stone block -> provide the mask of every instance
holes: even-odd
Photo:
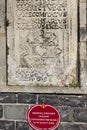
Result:
[[[38,97],[38,103],[41,104],[43,103],[48,104],[52,104],[50,105],[55,104],[59,104],[59,100],[58,95],[53,95],[43,94],[39,94]]]
[[[60,114],[61,118],[61,122],[72,122],[73,120],[73,107],[72,109],[69,107],[56,107],[58,110]]]
[[[73,114],[75,122],[83,122],[87,123],[87,107],[86,109],[84,108],[80,109],[82,108],[78,108],[74,110],[74,116]]]
[[[62,123],[61,126],[60,130],[86,130],[86,125],[85,124],[81,124],[77,123],[79,124],[69,123]]]
[[[71,95],[47,95],[41,94],[40,96],[39,94],[38,101],[40,103],[42,103],[55,104],[53,105],[57,104],[59,106],[66,106],[77,107],[81,107],[85,106],[84,96],[77,96],[73,95],[75,96]]]
[[[4,106],[0,105],[0,118],[4,117],[3,116],[3,107]]]
[[[5,93],[0,93],[0,103],[16,103],[18,101],[17,94],[13,93],[9,93],[3,92]]]
[[[59,102],[60,100],[59,105],[63,106],[62,105],[66,106],[77,107],[84,107],[85,105],[83,96],[77,96],[73,95],[75,96],[71,95],[67,95],[63,96],[65,95],[61,96],[63,95],[59,96]]]
[[[3,120],[2,122],[0,119],[0,129],[3,130],[15,130],[15,126],[13,121],[7,121]]]
[[[30,129],[28,123],[26,122],[16,122],[16,130],[31,130],[33,129]]]
[[[36,104],[37,99],[37,95],[35,94],[31,94],[25,93],[27,94],[21,93],[19,93],[18,96],[18,102],[21,103],[34,104]]]
[[[5,119],[9,119],[20,120],[26,120],[26,115],[28,110],[28,106],[24,105],[25,106],[21,105],[5,105],[4,108],[4,115]]]
[[[24,85],[33,87],[34,86],[54,86],[63,86],[67,85],[68,86],[73,82],[77,83],[77,0],[70,1],[68,0],[61,0],[38,2],[40,1],[34,1],[34,4],[28,0],[23,2],[19,0],[8,0],[7,3],[7,18],[9,19],[9,23],[10,23],[7,30],[7,44],[9,48],[8,61],[8,85]],[[27,6],[30,7],[27,11]],[[36,8],[36,12],[35,13],[34,8]],[[32,11],[30,12],[31,7]]]

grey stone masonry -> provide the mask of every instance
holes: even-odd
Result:
[[[19,9],[19,14],[13,13],[13,7],[11,12],[9,13],[7,8],[7,2],[11,2],[8,5],[9,5],[15,1],[19,4],[18,2],[20,1],[24,2],[25,1],[27,2],[28,0],[0,0],[0,130],[33,130],[29,125],[26,118],[27,110],[28,112],[29,108],[36,104],[42,104],[42,103],[51,105],[55,107],[59,112],[61,116],[61,122],[59,126],[56,130],[87,130],[87,0],[65,0],[66,1],[72,1],[71,8],[73,8],[72,6],[74,1],[79,2],[73,5],[77,5],[76,10],[78,5],[78,31],[79,32],[74,33],[73,32],[74,37],[77,37],[76,33],[78,33],[78,41],[76,45],[73,41],[73,44],[75,44],[74,49],[71,43],[70,46],[72,48],[67,48],[65,47],[63,54],[65,54],[64,56],[60,54],[61,48],[58,48],[59,54],[61,57],[57,58],[60,62],[63,57],[64,65],[67,66],[68,64],[66,57],[67,58],[73,57],[74,60],[74,54],[79,55],[77,56],[76,65],[76,72],[73,68],[71,73],[69,74],[75,79],[69,87],[68,86],[64,84],[64,87],[58,87],[49,85],[45,87],[40,85],[36,84],[36,87],[23,84],[24,85],[8,85],[8,80],[7,82],[8,76],[8,63],[12,65],[12,71],[13,73],[14,64],[12,64],[12,58],[14,62],[14,54],[16,54],[18,59],[18,52],[13,54],[14,50],[10,55],[10,61],[8,61],[8,59],[7,55],[9,54],[9,49],[7,45],[7,39],[11,38],[12,41],[10,45],[12,49],[16,44],[11,44],[17,39],[12,37],[13,33],[9,32],[9,38],[7,34],[8,28],[12,30],[15,28],[10,28],[11,25],[16,25],[16,18],[14,23],[11,18],[7,20],[7,14],[10,14],[11,14],[10,18],[14,17],[13,16],[12,14],[19,15],[21,12],[22,8],[18,6],[20,10]],[[65,75],[67,79],[66,73],[67,73],[71,70],[73,63],[73,61],[71,58],[69,64],[71,67],[67,70],[65,74]],[[24,68],[24,61],[22,58],[22,63],[19,62],[21,61],[17,61],[18,64]],[[70,24],[74,25],[75,24],[77,25],[74,21],[73,17],[71,17]],[[62,81],[68,81],[64,79],[63,80],[63,75],[58,77],[58,76],[55,70],[54,73],[55,75],[55,72],[57,77],[62,79]],[[21,49],[27,49],[22,47],[23,48],[19,48],[22,56],[26,51],[21,51]],[[44,54],[42,52],[47,48],[43,48],[43,50],[42,51],[39,45],[40,54]],[[25,73],[21,74],[21,79],[23,75],[23,74],[27,75],[28,78],[29,74],[26,70]],[[28,63],[30,63],[29,57],[26,58],[26,54],[25,56],[24,54],[26,62],[28,58]],[[52,69],[53,71],[53,66],[55,66],[55,64],[54,60],[50,63],[54,63],[52,65]],[[65,41],[68,38],[65,31],[65,37],[64,35]],[[56,69],[60,72],[58,73],[61,74],[62,69]],[[14,34],[17,38],[18,34],[18,31]],[[72,14],[76,11],[71,9],[71,10]],[[49,73],[50,76],[49,65],[47,69]],[[53,39],[55,39],[56,35],[55,36],[53,32]],[[49,42],[49,35],[47,35],[47,39]],[[23,43],[21,37],[19,42]],[[60,67],[62,67],[59,61],[55,63],[59,63]],[[15,8],[15,3],[11,5]],[[67,42],[63,45],[68,46]],[[69,57],[67,52],[72,55]],[[52,51],[52,55],[54,56],[54,51]],[[76,73],[74,78],[72,74]],[[29,37],[30,33],[28,33],[27,38]],[[77,48],[76,53],[74,53],[75,49]],[[74,32],[75,30],[74,30],[71,25],[71,30],[73,29]],[[29,39],[27,39],[27,43],[29,43]],[[31,47],[35,49],[35,45]],[[38,81],[41,80],[40,75]],[[49,50],[51,56],[51,50],[53,49]],[[53,0],[57,2],[59,1],[57,0]],[[59,2],[64,1],[64,0],[58,0],[61,1]],[[68,32],[72,34],[72,31]],[[59,34],[60,38],[58,40],[62,38]],[[64,68],[64,72],[66,67],[65,66]],[[16,73],[20,75],[20,70],[19,73]],[[78,80],[79,84],[76,81]],[[75,19],[76,17],[77,15],[75,15]],[[32,41],[32,37],[31,39],[31,43]],[[47,63],[50,65],[48,61]],[[49,79],[50,81],[53,79]],[[39,33],[36,34],[39,35]],[[25,80],[27,80],[26,77]],[[25,34],[26,36],[26,31]],[[37,49],[38,51],[38,46]],[[70,52],[72,51],[73,53]],[[68,57],[65,56],[67,55]],[[31,79],[34,80],[36,79]]]
[[[79,107],[77,106],[81,107],[85,107],[85,106],[87,102],[87,97],[85,96],[80,96],[82,95],[78,96],[74,95],[75,96],[71,95],[61,95],[63,96],[59,95],[50,95],[52,94],[48,95],[44,94],[39,94],[38,102],[41,103],[52,104],[56,105],[56,104],[60,106],[63,106],[61,105],[68,107],[66,106],[75,107]]]
[[[12,121],[8,121],[4,120],[2,121],[1,119],[0,124],[0,129],[3,130],[15,130],[15,123]]]
[[[0,129],[9,130],[33,130],[29,125],[26,118],[27,112],[29,109],[31,107],[36,104],[42,104],[42,103],[51,105],[55,107],[59,112],[61,116],[61,122],[59,128],[56,130],[87,130],[87,95],[74,95],[50,94],[38,94],[20,93],[10,93],[12,94],[6,93],[0,93],[0,98],[2,95],[7,95],[10,97],[8,98],[14,97],[14,101],[16,102],[12,102],[11,100],[4,100],[5,97],[3,96],[3,101],[6,101],[0,103]],[[23,97],[24,95],[25,100],[22,101],[24,102],[20,102],[20,97]],[[15,95],[17,96],[14,96]]]
[[[18,95],[16,93],[12,94],[14,93],[0,93],[0,103],[16,103],[18,100]]]
[[[0,118],[4,117],[3,116],[3,107],[4,106],[0,105]]]
[[[76,122],[83,122],[87,123],[87,107],[86,109],[80,108],[78,108],[74,110],[74,118]]]
[[[22,105],[5,105],[4,108],[4,115],[5,119],[9,119],[18,120],[25,120],[26,119],[26,115],[28,108],[28,106]]]
[[[30,69],[27,71],[24,66],[27,66],[27,63],[24,64],[25,61],[29,63],[28,66],[31,62],[32,64],[32,69],[35,65],[32,60],[28,60],[32,57],[35,58],[34,54],[33,56],[33,53],[31,57],[28,56],[28,54],[26,58],[26,46],[24,43],[27,41],[26,45],[29,41],[29,39],[26,40],[25,36],[24,35],[28,37],[26,38],[31,37],[31,44],[32,42],[32,38],[28,31],[28,35],[26,31],[23,35],[22,32],[20,37],[24,37],[23,43],[25,47],[21,46],[22,43],[22,39],[18,40],[17,38],[19,37],[18,32],[14,26],[16,25],[16,18],[14,22],[13,19],[13,14],[16,14],[15,15],[14,17],[19,19],[19,23],[21,21],[20,20],[16,15],[18,16],[22,13],[19,6],[16,7],[16,4],[22,4],[15,0],[11,1],[12,0],[0,0],[0,91],[3,92],[19,92],[40,93],[67,93],[72,94],[70,93],[78,94],[76,93],[82,94],[86,94],[87,92],[87,43],[86,45],[87,37],[87,7],[86,0],[74,0],[70,0],[70,3],[66,0],[61,1],[67,1],[68,4],[65,4],[65,8],[66,6],[69,8],[68,11],[70,10],[71,14],[67,17],[72,19],[70,20],[68,21],[66,20],[64,25],[66,29],[66,21],[70,26],[70,30],[69,32],[65,31],[64,35],[64,39],[61,38],[63,34],[58,31],[58,33],[55,33],[60,35],[59,39],[55,39],[56,35],[55,36],[53,31],[52,39],[59,41],[59,45],[58,45],[58,49],[55,45],[53,49],[51,46],[46,48],[46,46],[41,48],[39,45],[36,47],[32,45],[31,50],[33,47],[35,54],[35,56],[37,51],[39,55],[44,55],[45,50],[47,55],[46,57],[51,55],[51,51],[52,53],[52,57],[56,57],[54,53],[61,55],[59,57],[55,59],[55,58],[51,60],[51,65],[49,58],[47,61],[47,73],[45,73],[45,68],[43,72],[38,74],[39,69],[42,68],[43,71],[43,69],[42,65],[44,65],[44,68],[46,67],[44,63],[46,63],[41,56],[41,59],[36,58],[38,62],[42,61],[42,63],[40,67],[36,64],[38,68],[35,69],[36,73],[35,74],[31,73],[31,78],[29,73]],[[10,76],[11,78],[13,74],[13,81],[15,76],[16,80],[20,85],[18,85],[14,80],[14,84],[10,86],[8,83],[9,76],[8,69],[10,72],[10,69],[11,69],[13,73],[12,72]],[[16,78],[14,71],[15,67],[17,68],[13,62],[12,64],[12,60],[14,63],[14,56],[16,53],[16,58],[15,58],[18,65],[23,67],[21,71],[21,69],[17,69],[16,74]],[[49,84],[48,84],[44,86],[44,81],[42,85],[38,85],[39,81],[44,79],[45,80],[47,76],[51,76],[49,78]],[[28,80],[32,80],[32,84],[34,79],[34,81],[36,86],[30,86],[29,83],[25,84],[26,80],[27,82]],[[37,39],[37,37],[35,37],[37,40],[34,42],[40,41],[42,44],[41,39]],[[65,41],[64,46],[61,45],[62,41],[63,40]],[[38,82],[36,83],[34,76],[37,77]],[[76,43],[72,42],[73,40],[77,41],[75,39],[79,39]],[[68,34],[72,34],[72,38],[70,37],[69,39]],[[14,8],[16,10],[18,14],[14,13],[15,11],[13,12]],[[70,44],[68,45],[68,40],[72,40]],[[21,45],[20,51],[16,51],[19,47]],[[10,68],[9,69],[8,64],[11,64],[12,67]],[[47,37],[52,36],[47,33]],[[44,73],[44,78],[41,78],[41,74],[42,76]],[[58,81],[60,85],[56,86],[56,83],[58,83]],[[51,83],[51,82],[55,84],[53,87]],[[13,30],[17,31],[17,33],[14,33]],[[11,43],[18,42],[19,46],[17,43],[13,44]],[[39,35],[39,33],[35,33],[35,35]],[[21,86],[21,83],[23,79],[23,83]],[[19,58],[18,54],[21,53]],[[66,10],[64,17],[66,16]],[[10,54],[10,57],[6,56]],[[12,9],[10,12],[8,10]],[[77,33],[79,37],[77,38]],[[14,50],[14,46],[15,48],[16,46],[15,51]],[[52,64],[55,62],[57,64]],[[70,87],[67,87],[67,83],[68,85]],[[18,7],[19,13],[17,10]],[[54,76],[51,75],[54,73]],[[25,14],[28,12],[24,12]],[[68,22],[70,21],[70,25]],[[23,22],[19,24],[23,24]],[[47,38],[49,42],[49,38]],[[9,40],[11,41],[9,44]],[[47,49],[50,51],[46,51]],[[24,56],[24,58],[22,57],[20,56]],[[10,46],[11,50],[9,48]],[[78,17],[77,15],[78,12]],[[18,21],[17,24],[18,26]],[[10,30],[11,32],[8,31]],[[73,32],[75,31],[76,33]],[[33,36],[32,32],[31,33]],[[7,46],[10,45],[9,47]],[[61,50],[62,47],[62,52]],[[28,53],[30,52],[29,50]],[[60,3],[61,6],[61,2]]]
[[[87,130],[87,125],[86,124],[82,124],[78,123],[79,124],[69,123],[63,123],[65,124],[61,124],[61,127],[57,130]]]
[[[31,104],[35,104],[37,100],[37,96],[33,94],[26,94],[28,93],[23,94],[19,93],[18,96],[18,102],[20,103]]]

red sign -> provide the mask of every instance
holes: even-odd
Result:
[[[30,109],[29,110],[27,113],[27,119],[30,126],[35,130],[54,130],[59,126],[60,120],[60,115],[56,108],[52,107],[54,106],[48,105],[43,104],[41,105],[36,105],[34,106]]]

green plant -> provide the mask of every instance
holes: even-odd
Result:
[[[79,83],[75,81],[71,81],[73,82],[69,84],[69,87],[73,87],[74,88],[79,87],[80,88],[81,87]]]

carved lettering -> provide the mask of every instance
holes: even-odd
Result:
[[[10,55],[8,58],[10,62],[9,65],[9,81],[11,78],[11,83],[22,84],[29,84],[27,83],[34,84],[50,84],[59,86],[63,86],[64,84],[68,84],[74,80],[76,75],[77,74],[74,70],[72,75],[72,69],[76,67],[76,59],[71,61],[70,57],[72,57],[76,58],[77,54],[76,53],[76,46],[75,42],[73,42],[74,37],[73,39],[74,34],[72,30],[72,26],[74,26],[73,19],[72,20],[73,15],[72,14],[73,10],[76,6],[75,5],[75,0],[74,1],[74,5],[71,0],[13,0],[10,8],[13,12],[9,11],[12,17],[13,17],[11,27],[12,25],[13,34],[14,35],[11,39],[9,47],[10,49]],[[72,61],[74,61],[74,63],[72,66]],[[75,56],[71,54],[76,54]],[[76,37],[75,40],[76,42]]]
[[[56,1],[58,0],[51,1],[53,0],[48,1],[44,0],[45,1],[37,0],[38,1],[34,0],[33,1],[33,2],[29,0],[28,1],[24,0],[23,1],[21,0],[16,0],[16,8],[17,6],[16,10],[17,18],[18,16],[16,24],[18,25],[17,28],[18,29],[29,30],[29,29],[31,25],[29,23],[31,20],[31,18],[35,25],[35,21],[37,21],[37,26],[39,26],[38,24],[43,22],[41,21],[45,19],[44,24],[44,29],[57,29],[61,28],[62,29],[67,28],[67,4],[66,0],[64,0],[61,2],[60,0]]]

